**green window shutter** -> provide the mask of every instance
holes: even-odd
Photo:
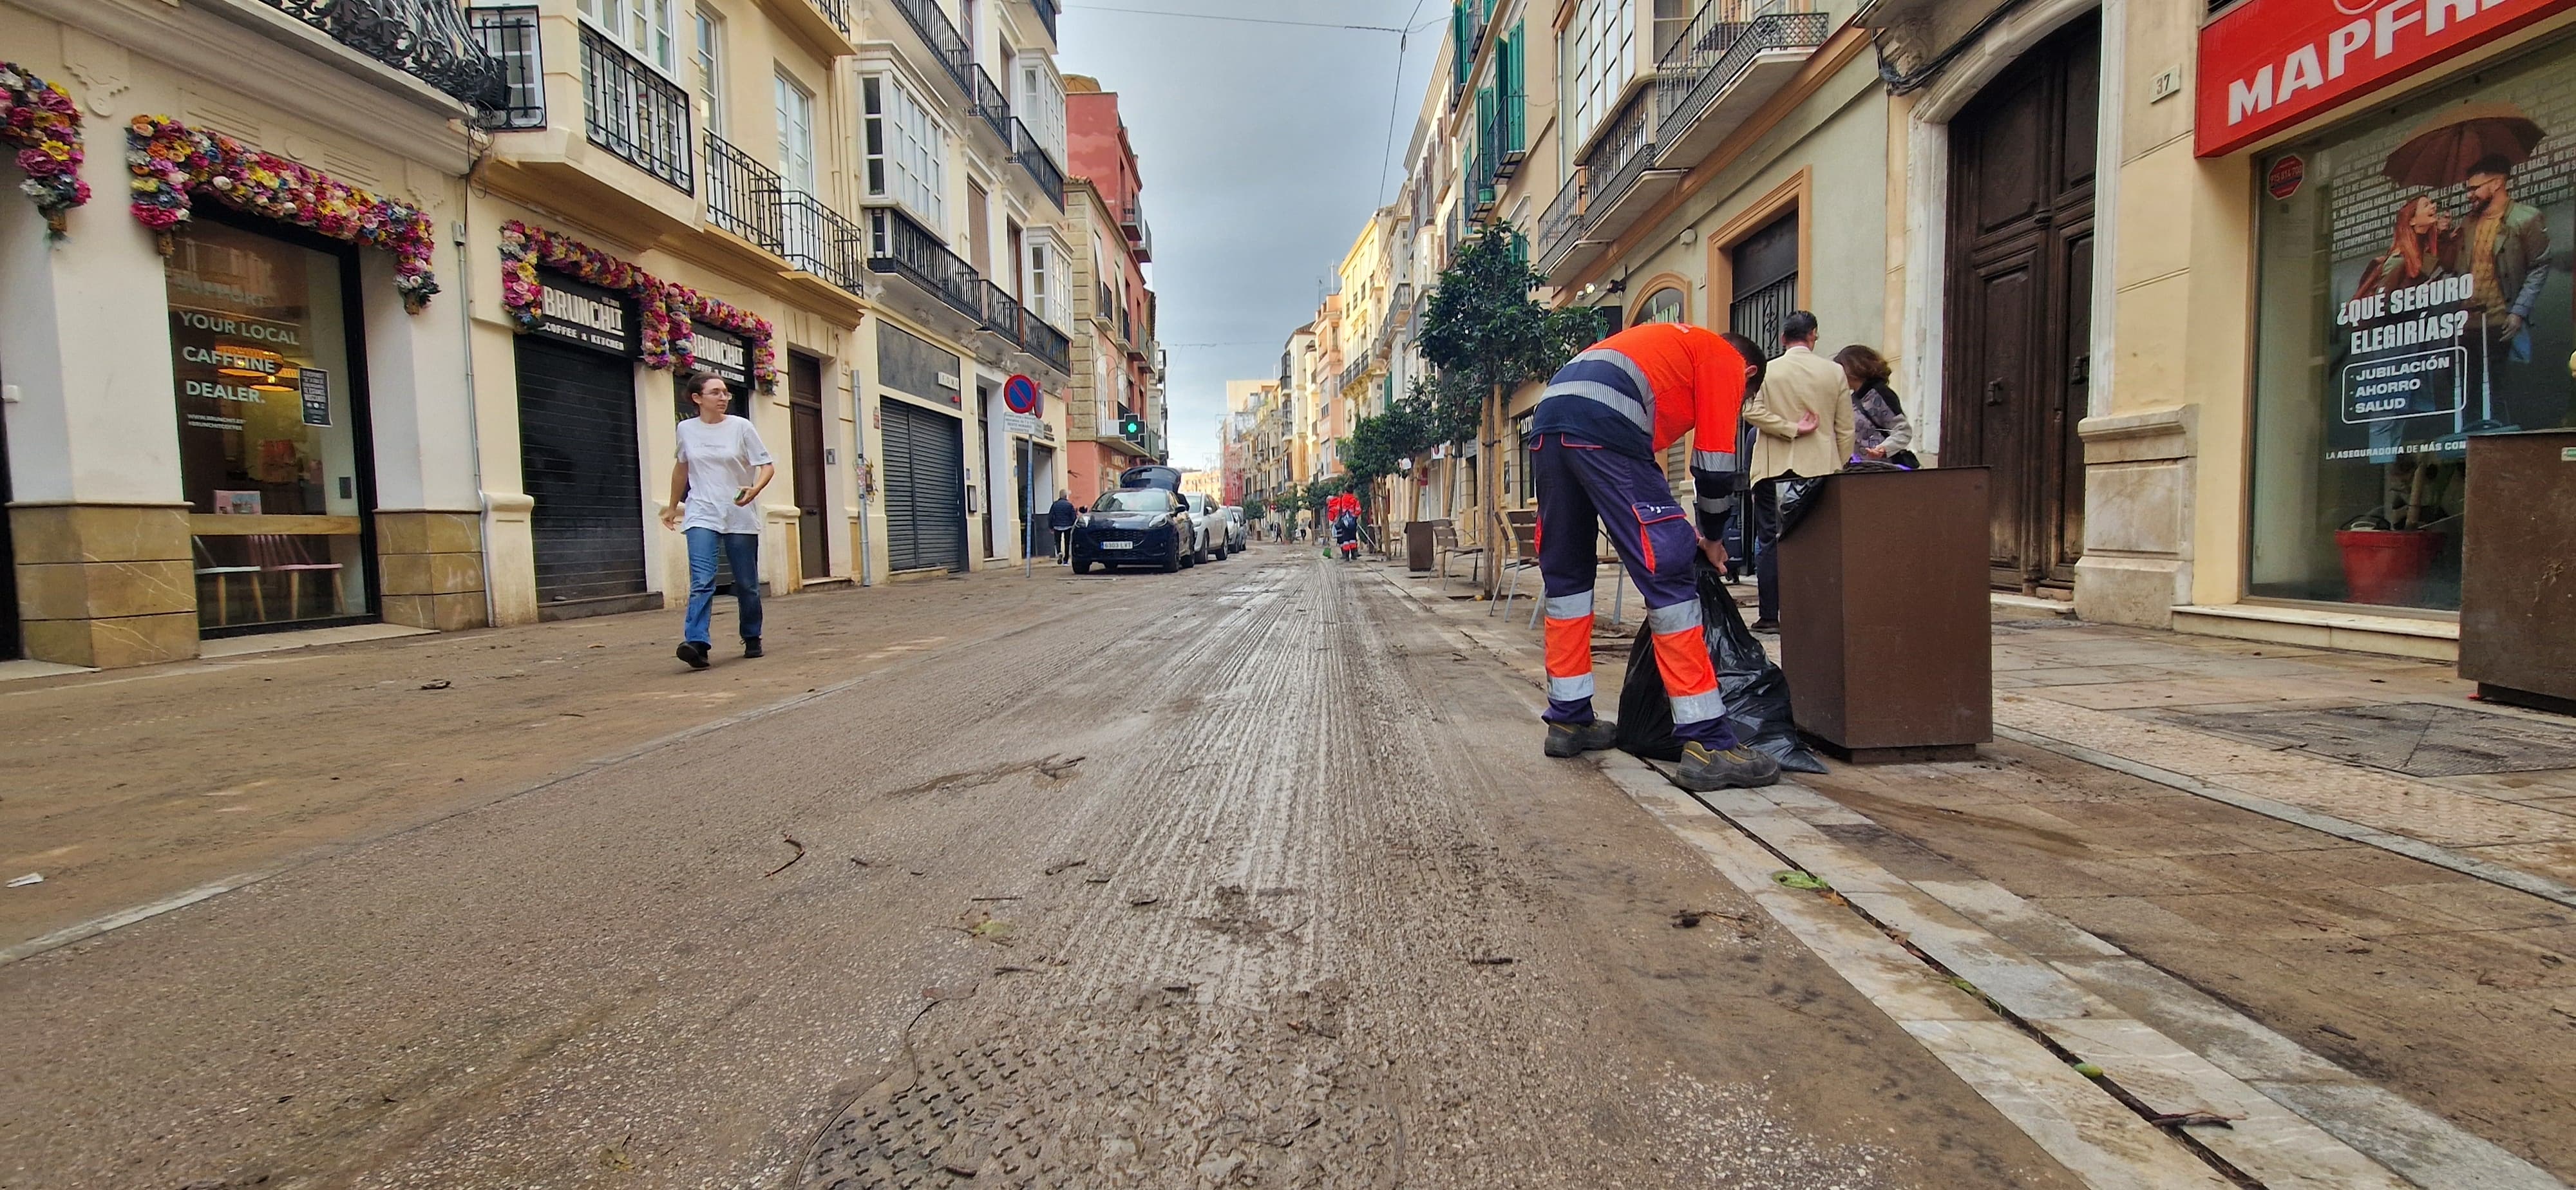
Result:
[[[1504,87],[1505,126],[1503,150],[1507,152],[1525,151],[1525,23],[1517,22],[1502,48],[1501,68]]]

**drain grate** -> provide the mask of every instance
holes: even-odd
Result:
[[[2429,703],[2406,703],[2320,710],[2280,710],[2217,714],[2169,713],[2163,717],[2176,724],[2273,747],[2290,748],[2419,777],[2432,777],[2569,768],[2576,768],[2576,727]]]

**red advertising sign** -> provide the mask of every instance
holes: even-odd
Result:
[[[2201,158],[2227,154],[2348,101],[2576,5],[2575,0],[2245,0],[2202,28],[2198,47],[2195,152]]]

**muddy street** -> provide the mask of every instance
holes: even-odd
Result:
[[[979,601],[991,631],[905,665],[326,856],[223,895],[0,968],[0,1180],[7,1186],[1699,1186],[2066,1186],[2081,1184],[1593,768],[1539,757],[1527,678],[1491,664],[1364,575],[1275,548],[1175,576],[1068,577],[1017,603]]]

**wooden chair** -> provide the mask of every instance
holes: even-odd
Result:
[[[1498,578],[1505,569],[1510,572],[1502,605],[1504,615],[1509,616],[1509,605],[1517,597],[1517,585],[1522,572],[1537,567],[1537,513],[1533,510],[1511,510],[1504,514],[1510,531],[1511,553],[1508,559],[1498,562]],[[1534,607],[1532,626],[1536,626],[1537,615],[1543,608],[1543,598]],[[1489,607],[1489,617],[1496,610]]]

